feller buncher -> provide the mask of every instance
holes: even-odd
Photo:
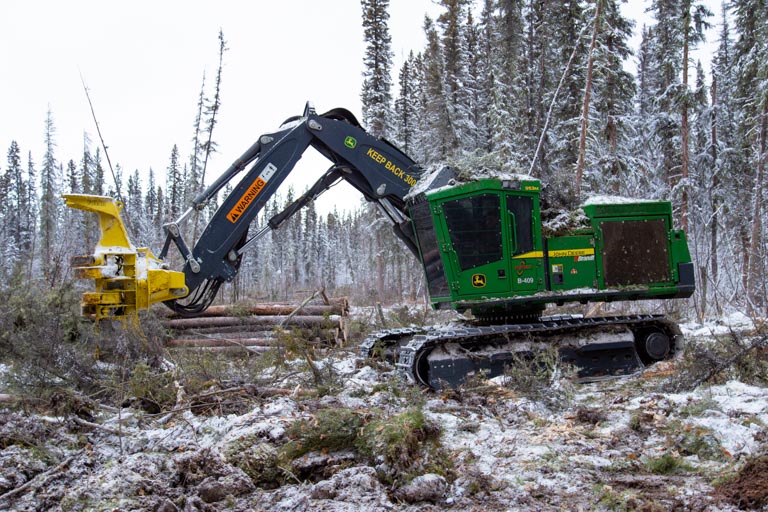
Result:
[[[390,142],[367,133],[349,111],[339,108],[320,115],[308,103],[302,115],[290,118],[277,131],[263,135],[211,185],[196,197],[187,211],[176,221],[163,227],[167,238],[159,256],[131,244],[120,216],[120,204],[108,196],[64,195],[68,206],[99,214],[102,236],[92,255],[72,259],[78,277],[95,280],[95,290],[83,294],[83,313],[97,319],[135,318],[139,310],[160,302],[184,317],[199,315],[213,302],[221,284],[234,280],[246,250],[330,187],[343,179],[379,208],[392,224],[395,233],[422,265],[432,307],[467,313],[464,320],[440,326],[379,331],[361,342],[360,355],[369,356],[378,348],[394,357],[400,372],[411,381],[434,389],[460,385],[468,376],[483,371],[490,377],[499,374],[520,355],[549,346],[557,346],[562,360],[576,364],[582,378],[598,378],[635,372],[645,365],[670,358],[682,350],[683,338],[677,325],[663,316],[646,314],[608,317],[542,316],[546,305],[556,304],[686,298],[694,292],[694,272],[684,232],[674,229],[670,203],[659,201],[594,201],[578,210],[578,222],[563,232],[552,234],[541,220],[541,182],[528,176],[490,172],[462,173],[448,167],[430,174]],[[310,145],[333,163],[308,191],[253,233],[251,224]],[[182,237],[181,226],[229,183],[241,176],[191,249]],[[184,267],[173,271],[165,262],[172,245],[180,252]]]

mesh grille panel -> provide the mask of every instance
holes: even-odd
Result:
[[[641,285],[670,281],[671,275],[669,261],[666,224],[662,218],[655,220],[619,221],[607,221],[599,223],[603,236],[603,249],[602,249],[604,280],[606,287],[618,286]]]

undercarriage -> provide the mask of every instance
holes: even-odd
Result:
[[[670,359],[682,351],[683,337],[678,326],[662,315],[628,315],[590,318],[575,316],[555,316],[543,317],[533,322],[483,326],[466,324],[385,330],[368,336],[361,344],[359,354],[363,357],[383,357],[395,362],[398,372],[408,381],[433,389],[454,388],[460,386],[470,377],[481,375],[490,378],[502,375],[510,365],[518,364],[550,346],[556,348],[561,362],[576,366],[579,380],[588,381],[632,374],[655,362]]]

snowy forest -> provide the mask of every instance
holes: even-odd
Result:
[[[368,204],[322,212],[313,202],[247,251],[236,279],[226,284],[204,316],[183,319],[160,306],[134,322],[93,322],[80,313],[81,294],[94,283],[75,281],[69,258],[91,254],[100,236],[96,216],[64,207],[63,193],[99,194],[119,198],[132,244],[158,252],[166,239],[162,225],[177,220],[215,176],[211,168],[222,104],[227,104],[226,39],[219,31],[217,74],[201,84],[189,129],[154,168],[129,170],[110,160],[100,133],[84,132],[81,155],[59,155],[55,110],[44,118],[45,152],[40,156],[9,140],[6,163],[0,162],[0,509],[19,511],[289,511],[378,512],[623,510],[725,512],[768,509],[768,216],[765,187],[768,158],[768,0],[723,0],[720,11],[712,13],[702,0],[649,0],[645,24],[636,24],[621,12],[624,0],[434,0],[441,13],[424,19],[425,47],[413,49],[395,70],[387,0],[360,0],[365,51],[360,84],[345,84],[361,97],[360,121],[368,132],[396,144],[429,172],[452,166],[459,170],[527,174],[541,181],[548,208],[575,210],[596,195],[670,201],[677,226],[686,232],[696,275],[696,290],[690,300],[572,307],[567,315],[504,325],[485,325],[451,311],[428,309],[421,266],[393,233],[389,221]],[[252,234],[304,192],[288,188],[273,197],[251,226]],[[230,186],[183,225],[187,242],[198,238]],[[577,373],[571,354],[598,373]],[[603,306],[623,309],[604,319],[594,315]],[[171,250],[168,266],[181,269],[180,255]],[[414,376],[434,369],[436,377],[428,382]],[[454,370],[461,379],[444,386]]]
[[[698,287],[692,305],[699,318],[731,306],[763,314],[767,305],[765,179],[768,137],[768,10],[762,0],[725,1],[717,14],[695,0],[653,0],[646,25],[638,26],[622,15],[619,0],[544,2],[525,0],[441,0],[442,14],[423,20],[427,46],[413,50],[399,69],[393,69],[387,0],[362,2],[366,48],[361,91],[363,124],[370,133],[393,141],[428,170],[447,164],[469,170],[483,167],[529,174],[541,180],[550,199],[562,205],[576,205],[594,193],[672,200],[678,225],[687,232],[695,263]],[[159,249],[164,239],[161,225],[177,218],[206,182],[206,160],[216,146],[214,129],[220,104],[226,100],[226,77],[220,64],[214,82],[202,85],[187,148],[170,147],[168,160],[151,169],[123,170],[118,162],[113,171],[97,141],[85,134],[82,155],[57,155],[55,113],[50,111],[45,122],[45,155],[33,155],[11,140],[0,174],[0,270],[3,283],[54,287],[70,279],[69,256],[88,253],[98,237],[98,226],[88,215],[65,209],[59,194],[70,192],[118,196],[125,202],[124,214],[135,245]],[[312,204],[247,254],[237,280],[220,295],[225,302],[244,298],[285,299],[298,292],[324,287],[333,295],[347,295],[362,302],[416,300],[426,292],[420,279],[403,279],[416,263],[373,209],[361,204],[358,208],[319,215]],[[704,41],[705,28],[717,26],[716,51],[709,62],[693,61],[689,55]],[[272,202],[259,218],[262,223],[302,191],[289,191]],[[187,235],[194,238],[217,205],[211,204]],[[628,46],[633,31],[643,34],[639,49]],[[220,58],[226,51],[226,41],[220,33]],[[627,62],[636,64],[637,73],[628,72]]]

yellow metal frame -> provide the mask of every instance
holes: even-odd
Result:
[[[137,248],[130,242],[120,211],[124,205],[110,197],[78,194],[62,195],[68,207],[96,213],[99,218],[101,237],[94,250],[93,255],[72,257],[72,266],[77,279],[94,279],[96,291],[83,293],[82,310],[84,315],[93,317],[97,320],[135,318],[139,310],[148,309],[154,303],[183,298],[189,293],[183,272],[169,270],[164,262],[153,255],[148,248]]]

